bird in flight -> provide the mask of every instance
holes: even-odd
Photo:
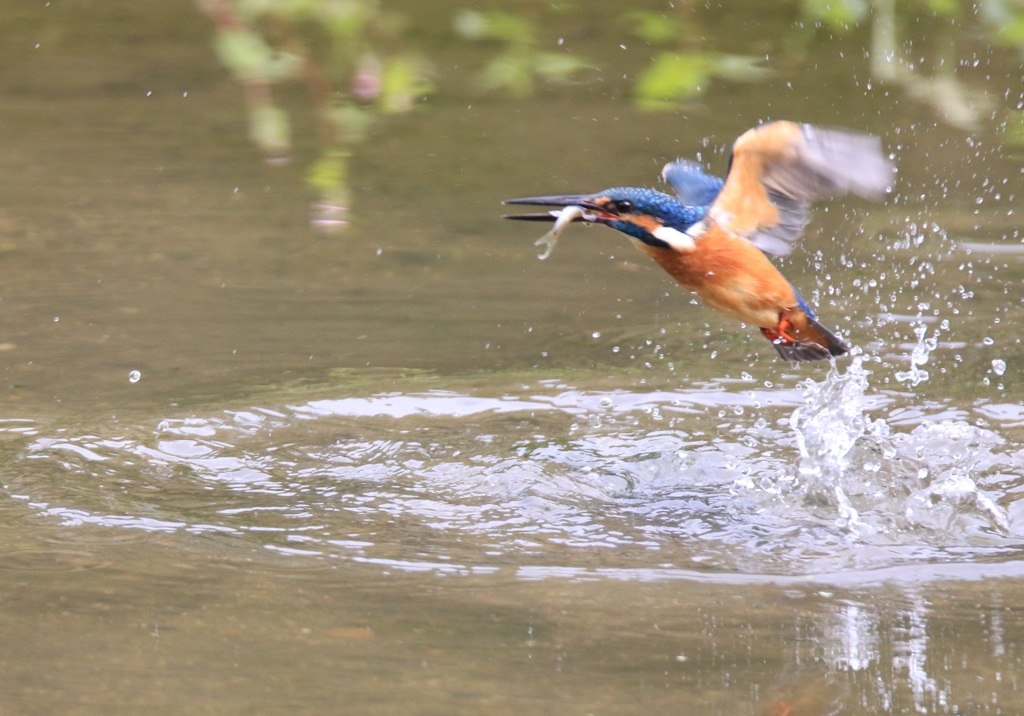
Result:
[[[536,243],[547,245],[546,257],[560,233],[572,222],[606,225],[627,235],[633,243],[708,306],[730,317],[759,328],[784,360],[803,361],[826,359],[848,353],[850,346],[818,321],[812,308],[767,257],[787,255],[807,224],[812,200],[849,193],[878,199],[887,191],[893,176],[893,166],[883,154],[880,139],[870,135],[781,121],[750,129],[735,141],[725,180],[705,174],[698,164],[682,160],[666,165],[661,176],[674,190],[676,195],[635,187],[617,187],[591,194],[542,196],[505,200],[505,204],[560,207],[546,212],[508,215],[508,219],[555,222],[552,230]]]

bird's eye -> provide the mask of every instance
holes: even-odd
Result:
[[[628,200],[620,200],[613,203],[612,207],[616,212],[621,214],[626,213],[631,213],[634,207],[632,202]]]

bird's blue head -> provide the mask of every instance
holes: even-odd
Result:
[[[506,200],[505,204],[526,204],[563,207],[577,206],[583,211],[573,220],[582,222],[604,224],[620,231],[648,245],[663,248],[670,248],[670,243],[658,236],[659,230],[669,229],[678,232],[684,232],[704,218],[707,206],[688,206],[673,196],[650,189],[631,187],[618,187],[587,195],[548,196]],[[556,220],[560,212],[512,215],[505,217],[512,219],[548,221]]]

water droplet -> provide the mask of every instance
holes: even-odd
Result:
[[[992,359],[992,370],[996,375],[1001,376],[1005,373],[1006,367],[1006,362],[1001,359]]]
[[[988,346],[994,345],[995,341],[990,337],[986,336],[982,341],[983,345]]]
[[[137,370],[131,370],[128,377],[130,383],[134,383],[138,382],[141,378],[141,372]]]
[[[592,333],[592,338],[597,339],[599,339],[601,337],[601,333],[598,331],[596,331]]]

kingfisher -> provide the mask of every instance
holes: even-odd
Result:
[[[661,178],[673,188],[675,196],[648,188],[617,187],[591,194],[540,196],[505,200],[505,204],[561,207],[547,212],[507,215],[508,219],[555,222],[554,228],[537,243],[547,243],[549,253],[560,232],[571,223],[602,224],[626,234],[633,244],[711,308],[751,326],[758,327],[784,360],[809,361],[833,358],[848,353],[851,346],[822,324],[806,301],[767,257],[788,255],[808,223],[812,200],[850,193],[878,200],[888,191],[894,170],[876,136],[779,120],[748,130],[734,142],[725,179],[705,174],[700,165],[683,159],[666,165]]]

